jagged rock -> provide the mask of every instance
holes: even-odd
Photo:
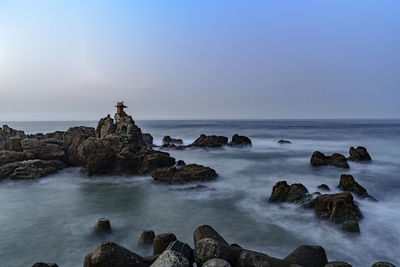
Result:
[[[62,139],[65,141],[66,151],[66,163],[72,166],[78,166],[81,164],[78,157],[78,149],[79,145],[85,141],[87,139],[95,136],[95,129],[92,127],[77,126],[79,127],[72,127],[67,130],[63,135]]]
[[[0,178],[21,179],[34,179],[42,177],[56,172],[66,167],[66,166],[63,162],[56,160],[47,160],[49,161],[36,159],[34,160],[27,160],[10,163],[4,165],[0,167]]]
[[[373,264],[372,267],[396,267],[395,265],[387,262],[377,262]]]
[[[280,144],[291,144],[291,141],[286,140],[282,139],[277,142]]]
[[[187,164],[182,160],[178,160],[176,164],[178,166],[183,166]]]
[[[99,218],[101,219],[98,219],[95,225],[95,232],[103,232],[110,233],[111,231],[111,225],[109,220],[104,218]]]
[[[349,152],[350,155],[349,160],[352,161],[358,162],[359,161],[371,161],[371,158],[366,148],[361,146],[359,146],[355,149],[354,147],[350,147]]]
[[[328,262],[327,257],[325,251],[322,247],[316,246],[312,246],[302,245],[297,248],[284,259],[283,261],[287,263],[288,264],[297,264],[302,266],[313,267],[324,267]]]
[[[237,267],[259,266],[268,266],[281,267],[285,267],[288,265],[285,265],[283,261],[279,259],[271,257],[269,255],[261,253],[248,250],[242,250],[239,255],[234,266]]]
[[[289,186],[286,181],[281,181],[274,185],[269,201],[272,202],[287,202],[291,203],[304,204],[307,202],[312,201],[312,198],[307,189],[304,185],[300,184],[293,184]]]
[[[64,141],[59,140],[54,138],[40,139],[26,138],[21,141],[21,145],[23,152],[27,153],[32,155],[32,158],[46,160],[57,160],[64,161],[66,155],[64,149]]]
[[[176,236],[172,233],[164,233],[156,236],[153,241],[153,255],[155,255],[163,253],[169,245],[172,242],[177,240]]]
[[[38,262],[34,264],[33,263],[32,267],[58,267],[58,265],[54,263],[46,263],[42,262]]]
[[[314,201],[314,210],[317,216],[324,219],[327,219],[334,222],[339,223],[343,222],[347,220],[353,220],[357,221],[361,219],[362,215],[357,205],[354,201],[353,197],[350,193],[344,192],[345,193],[329,194],[325,194],[317,197]]]
[[[203,225],[201,226],[200,226],[195,230],[193,234],[194,244],[195,244],[202,239],[206,238],[210,238],[215,240],[226,245],[229,245],[229,243],[224,240],[224,239],[215,229],[208,225]]]
[[[4,150],[0,150],[0,166],[10,163],[26,160],[31,159],[32,156],[28,154],[23,152],[9,151]]]
[[[4,144],[4,149],[6,150],[13,151],[22,152],[21,141],[22,140],[19,136],[15,136],[7,139]]]
[[[172,183],[181,183],[195,181],[204,181],[214,179],[217,177],[217,173],[211,168],[200,165],[194,164],[189,164],[179,168],[173,167],[169,169],[161,169],[151,172],[151,176],[158,181]]]
[[[162,140],[164,146],[165,145],[170,145],[172,144],[177,145],[181,145],[183,144],[183,140],[181,139],[176,139],[172,138],[169,136],[164,136]]]
[[[139,174],[143,174],[150,173],[154,170],[173,166],[175,163],[175,158],[171,157],[169,153],[158,151],[143,149],[140,152],[139,158],[141,163],[140,162],[140,167],[138,171]]]
[[[141,232],[139,236],[139,244],[153,244],[153,241],[155,237],[155,235],[154,231],[150,230],[145,230]]]
[[[164,144],[160,146],[160,149],[167,149],[178,150],[182,150],[189,147],[189,146],[180,145],[176,145],[171,143],[167,144]]]
[[[195,140],[190,146],[195,147],[211,148],[220,147],[227,145],[228,141],[228,138],[224,136],[215,136],[217,135],[206,136],[205,134],[201,134],[200,137]]]
[[[229,143],[230,146],[251,146],[252,144],[250,138],[249,138],[246,136],[241,136],[237,134],[235,134],[232,136],[232,140]]]
[[[149,148],[153,147],[153,138],[151,134],[149,133],[142,133],[142,137],[147,147],[151,147]]]
[[[95,131],[95,136],[98,138],[103,138],[111,134],[115,133],[116,127],[116,125],[110,115],[108,114],[105,118],[101,118],[98,123],[97,127]]]
[[[203,238],[195,243],[194,257],[196,262],[198,266],[202,266],[203,263],[211,259],[216,258],[220,258],[225,260],[229,262],[230,264],[235,265],[236,259],[238,258],[239,254],[243,249],[236,247],[227,245],[210,238]]]
[[[366,189],[359,184],[355,181],[353,176],[351,175],[346,174],[342,174],[340,180],[340,182],[338,186],[342,191],[346,191],[351,192],[358,196],[359,197],[364,198],[368,198],[375,199],[369,195]]]
[[[25,132],[17,130],[11,128],[6,125],[3,125],[3,128],[0,127],[0,150],[4,149],[6,140],[12,137],[18,137],[22,139],[26,138]]]
[[[318,151],[314,151],[312,155],[310,160],[310,164],[314,166],[331,165],[342,168],[349,168],[349,166],[347,162],[347,160],[343,155],[336,153],[335,153],[330,156],[326,156],[322,153]]]
[[[131,251],[113,242],[103,242],[95,249],[93,253],[86,255],[84,263],[84,267],[144,267],[148,267],[148,263],[147,265],[142,258],[142,257]]]
[[[351,267],[353,266],[345,262],[341,261],[333,261],[335,262],[330,262],[325,265],[324,267]]]
[[[226,260],[218,258],[214,258],[214,259],[207,260],[202,266],[203,267],[231,267],[231,265]]]
[[[342,228],[344,231],[351,232],[359,233],[360,231],[359,225],[358,222],[357,222],[353,220],[348,220],[343,223],[343,228]]]
[[[325,184],[320,184],[322,185],[318,186],[318,189],[327,191],[331,191],[330,190],[329,186]]]

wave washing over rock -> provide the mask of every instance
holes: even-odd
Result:
[[[152,134],[145,134],[127,114],[116,114],[113,120],[109,115],[96,123],[89,122],[61,131],[69,123],[58,123],[61,127],[53,129],[55,124],[10,123],[0,129],[0,207],[2,211],[0,222],[5,229],[0,237],[0,257],[7,266],[28,266],[38,262],[35,266],[53,266],[42,262],[55,262],[61,266],[188,266],[193,263],[206,266],[371,266],[376,262],[390,262],[398,265],[399,227],[399,182],[396,176],[400,168],[395,160],[399,156],[396,147],[400,138],[400,122],[324,121],[164,121],[140,122],[141,127]],[[145,229],[153,229],[142,233],[146,242],[138,241],[137,235]],[[32,134],[33,127],[42,131],[55,130],[44,134]],[[194,231],[200,224],[213,225],[219,232],[208,226],[203,226]],[[377,263],[373,266],[393,266],[386,263]],[[283,145],[278,140],[291,140]],[[168,232],[174,235],[153,235]],[[230,245],[224,238],[236,243]]]

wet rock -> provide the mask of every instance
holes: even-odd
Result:
[[[360,231],[359,225],[358,222],[357,222],[353,220],[348,220],[343,223],[343,228],[342,228],[343,230],[348,232],[359,233]]]
[[[310,164],[313,166],[317,166],[330,165],[335,166],[341,168],[349,168],[349,164],[348,166],[347,160],[343,155],[336,153],[332,154],[331,156],[327,156],[322,153],[318,151],[314,151],[312,155],[310,160]]]
[[[164,145],[168,145],[172,144],[177,145],[181,145],[183,144],[183,140],[182,139],[178,139],[172,138],[169,136],[164,136],[162,141]]]
[[[246,136],[241,136],[237,134],[236,134],[232,136],[232,139],[229,143],[230,146],[251,146],[252,144],[250,138],[249,138]]]
[[[154,262],[151,266],[152,267],[187,267],[192,266],[189,262],[187,258],[182,255],[182,254],[175,251],[167,250],[165,250]]]
[[[297,264],[302,266],[313,267],[323,267],[328,263],[327,258],[325,251],[322,247],[316,246],[312,246],[302,245],[297,248],[284,259],[284,261],[288,264]]]
[[[95,225],[95,232],[103,232],[110,233],[111,231],[111,225],[109,220],[105,218],[102,218],[98,219]]]
[[[32,267],[58,267],[58,265],[54,263],[46,263],[42,262],[38,262],[34,264],[33,263]]]
[[[153,138],[151,134],[149,133],[142,133],[142,137],[147,147],[153,147]]]
[[[154,231],[150,230],[145,230],[141,232],[139,236],[139,244],[153,244],[153,241],[155,237],[155,235]]]
[[[369,195],[366,189],[359,184],[355,181],[353,176],[351,175],[346,174],[342,174],[340,180],[340,182],[338,186],[342,191],[346,191],[351,192],[358,196],[359,197],[364,198],[368,198],[375,199]]]
[[[200,226],[195,230],[193,234],[194,244],[195,244],[199,241],[205,238],[210,238],[215,240],[226,245],[230,245],[224,239],[215,229],[208,225],[203,225],[201,226]]]
[[[143,261],[142,257],[131,251],[113,242],[103,242],[95,249],[93,253],[87,255],[84,262],[84,267],[145,267],[149,266]]]
[[[231,265],[226,260],[218,258],[214,258],[214,259],[207,260],[202,266],[203,267],[231,267]]]
[[[356,147],[358,148],[350,147],[349,152],[350,156],[348,160],[357,162],[362,161],[371,161],[371,158],[366,148],[361,146]]]
[[[155,255],[163,253],[169,245],[171,243],[177,240],[176,236],[172,233],[164,233],[156,236],[153,241],[153,255]]]
[[[58,160],[63,161],[65,160],[64,141],[52,138],[42,139],[36,139],[26,138],[21,141],[21,145],[23,152],[31,154],[33,158],[37,159],[48,160]]]
[[[395,265],[387,262],[377,262],[373,264],[372,267],[396,267]]]
[[[194,257],[196,262],[198,266],[202,266],[203,263],[211,259],[215,258],[219,258],[223,259],[227,261],[232,265],[234,265],[242,249],[232,246],[227,245],[210,238],[203,238],[195,243]]]
[[[182,160],[178,160],[176,164],[178,166],[183,166],[187,164]]]
[[[270,256],[266,254],[261,253],[248,250],[245,250],[241,251],[238,257],[234,266],[237,267],[259,266],[263,266],[286,267],[287,265],[281,260]]]
[[[314,210],[317,216],[324,219],[327,219],[333,222],[339,223],[343,222],[347,220],[353,220],[357,221],[361,219],[362,215],[357,205],[354,201],[353,197],[350,193],[344,192],[345,193],[329,194],[325,194],[318,197],[314,200]]]
[[[35,159],[37,160],[27,160],[10,163],[4,165],[0,167],[0,178],[21,179],[34,179],[38,178],[43,177],[56,172],[66,167],[66,166],[63,162],[55,160],[50,160],[48,161]]]
[[[200,137],[195,140],[190,146],[195,147],[212,148],[221,147],[228,144],[228,138],[224,136],[215,136],[217,135],[206,136],[205,134],[201,134]]]
[[[161,169],[151,172],[151,176],[158,181],[172,183],[181,183],[195,181],[203,181],[215,179],[217,177],[217,173],[211,168],[200,165],[194,164],[190,164],[178,168],[174,167],[167,169]]]
[[[330,190],[329,186],[325,184],[320,184],[322,185],[318,186],[318,189],[327,191],[331,191]]]
[[[282,139],[277,142],[280,144],[291,144],[291,141]]]
[[[353,266],[345,262],[341,261],[333,261],[335,262],[330,262],[325,265],[325,267],[351,267]]]
[[[312,200],[312,198],[307,189],[304,185],[300,184],[296,184],[288,185],[286,181],[281,181],[274,185],[269,201],[272,202],[287,202],[292,203],[303,204]]]

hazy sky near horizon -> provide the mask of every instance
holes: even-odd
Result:
[[[400,0],[274,1],[39,1],[14,1],[0,0],[0,121],[27,120],[93,120],[115,111],[114,105],[117,100],[124,100],[129,107],[127,111],[137,119],[164,119],[267,118],[400,118]]]

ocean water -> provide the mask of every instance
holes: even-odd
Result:
[[[325,248],[329,261],[344,260],[355,266],[370,266],[377,261],[388,261],[400,266],[400,120],[222,120],[218,121],[137,121],[143,132],[152,133],[156,144],[160,144],[164,134],[183,139],[185,144],[189,144],[202,133],[230,136],[236,133],[249,136],[254,144],[251,148],[227,148],[212,150],[198,150],[168,151],[177,159],[182,159],[187,163],[197,163],[213,167],[220,176],[216,181],[202,183],[206,187],[194,189],[197,183],[181,185],[168,185],[155,182],[150,176],[117,176],[87,177],[77,168],[69,168],[40,180],[30,181],[0,181],[0,266],[28,266],[38,261],[55,262],[62,266],[82,266],[85,255],[91,252],[101,241],[114,241],[142,255],[150,255],[153,248],[137,246],[139,231],[152,228],[157,234],[173,231],[179,239],[193,246],[192,233],[199,225],[210,224],[229,242],[276,257],[284,257],[301,244],[319,245]],[[280,180],[285,180],[289,183],[303,183],[311,193],[317,191],[317,186],[325,182],[336,193],[341,173],[349,173],[379,201],[373,202],[356,198],[364,217],[360,222],[361,234],[344,233],[341,226],[316,218],[312,210],[305,210],[291,204],[272,204],[268,201],[273,185]],[[308,160],[315,149],[328,154],[336,152],[348,155],[349,146],[366,146],[373,159],[371,163],[350,163],[350,170],[344,170],[333,167],[311,167]],[[31,133],[63,130],[76,125],[96,126],[96,122],[7,122],[9,126]],[[93,233],[94,222],[102,216],[110,219],[113,230],[111,234],[97,235]],[[289,139],[293,144],[277,144],[278,139]]]

